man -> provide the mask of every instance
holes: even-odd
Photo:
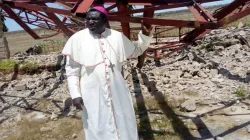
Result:
[[[152,38],[153,37],[145,36],[150,34],[148,28],[143,28],[142,33],[138,33],[138,38],[137,45],[135,45],[126,37],[121,33],[117,31],[105,28],[107,21],[107,13],[103,7],[97,6],[89,10],[86,17],[86,24],[87,28],[74,34],[67,42],[62,52],[63,54],[67,56],[66,68],[66,72],[70,94],[73,100],[73,104],[78,108],[83,110],[83,121],[86,140],[137,140],[138,138],[135,114],[134,111],[130,93],[128,88],[126,87],[126,83],[121,74],[122,64],[126,59],[139,56],[146,50],[149,45]]]

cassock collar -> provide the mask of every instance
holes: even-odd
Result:
[[[99,38],[100,36],[103,37],[107,37],[109,35],[109,31],[108,30],[110,29],[106,28],[105,27],[105,31],[100,35],[93,35],[89,29],[88,30],[91,36],[93,36],[95,38]]]
[[[98,39],[98,37],[93,35],[88,29],[84,30],[83,31],[78,33],[79,35],[73,37],[68,40],[62,52],[64,55],[68,55],[72,60],[86,67],[93,67],[99,64],[104,62],[102,55],[100,55],[101,53],[99,46],[101,44],[93,44],[93,46],[90,46],[89,44],[91,40],[89,39]],[[109,28],[105,28],[105,31],[101,34],[108,42],[108,38],[111,34],[111,30]],[[85,35],[86,39],[82,39]]]

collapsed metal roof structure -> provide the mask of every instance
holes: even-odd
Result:
[[[115,21],[120,22],[120,29],[127,37],[131,38],[131,31],[140,29],[137,27],[131,27],[131,23],[136,23],[141,24],[143,22],[146,26],[157,25],[157,28],[161,29],[160,32],[156,32],[155,35],[167,31],[172,30],[177,28],[179,31],[179,41],[164,42],[160,42],[164,45],[158,48],[149,48],[148,50],[154,52],[150,54],[145,53],[145,56],[155,58],[163,58],[179,50],[184,46],[186,46],[190,43],[202,37],[213,29],[216,29],[233,22],[250,14],[250,0],[236,0],[218,9],[211,13],[204,8],[201,4],[212,2],[218,2],[223,0],[2,0],[0,3],[1,11],[1,15],[13,19],[28,33],[35,39],[47,38],[63,32],[66,36],[70,37],[74,33],[84,28],[84,21],[77,17],[87,11],[91,6],[98,5],[110,5],[106,8],[109,13],[109,21]],[[164,19],[156,18],[153,16],[157,10],[163,10],[175,8],[179,8],[182,7],[187,7],[193,15],[195,20]],[[53,34],[44,36],[40,36],[27,25],[33,25],[42,28],[57,31]],[[169,48],[174,48],[170,52],[163,54],[159,53],[159,50],[166,49]],[[181,28],[190,28],[189,32],[181,33]],[[142,8],[137,9],[129,8],[129,6],[140,5]],[[137,13],[142,13],[142,16],[131,16],[131,14],[135,14]],[[140,63],[143,63],[144,57],[142,59]],[[159,43],[157,40],[155,44]],[[162,28],[167,27],[169,28]]]

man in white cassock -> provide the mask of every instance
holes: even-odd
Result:
[[[146,50],[149,45],[152,38],[150,33],[151,29],[146,28],[142,28],[142,31],[138,35],[138,40],[134,45],[126,36],[119,32],[111,29],[105,28],[107,21],[107,13],[103,7],[96,6],[89,10],[86,16],[86,22],[87,28],[80,31],[71,36],[67,42],[62,52],[67,57],[66,66],[65,65],[69,91],[73,101],[73,103],[76,108],[82,109],[83,115],[83,123],[86,140],[138,140],[138,134],[134,109],[130,93],[125,81],[121,73],[122,68],[122,64],[126,59],[139,56]]]

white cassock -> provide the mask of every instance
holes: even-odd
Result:
[[[72,99],[79,97],[82,97],[84,103],[83,114],[83,121],[86,140],[137,140],[138,136],[135,113],[133,107],[133,105],[130,93],[125,81],[121,74],[122,64],[126,59],[139,56],[146,50],[150,43],[152,36],[145,36],[140,32],[138,35],[138,40],[134,45],[126,36],[119,32],[111,29],[106,28],[101,36],[95,36],[87,29],[81,30],[70,37],[65,46],[62,53],[67,56],[66,72],[69,90]],[[110,64],[114,67],[112,71]]]

